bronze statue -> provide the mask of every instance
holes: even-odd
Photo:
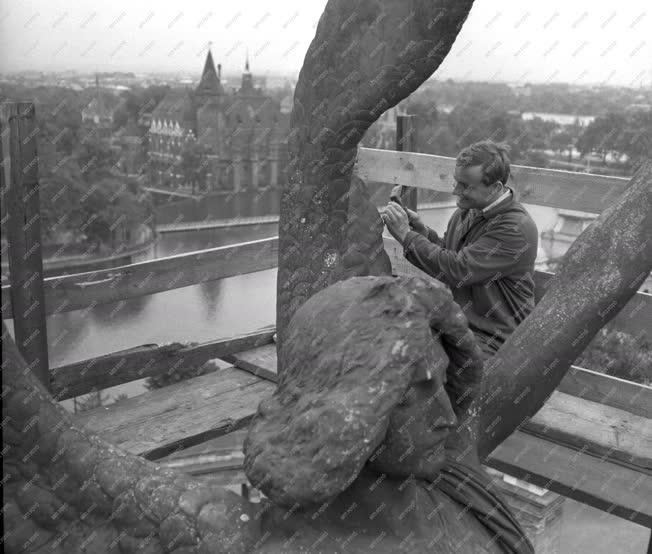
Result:
[[[491,360],[480,367],[477,347],[447,290],[434,280],[392,278],[380,237],[381,222],[360,181],[350,178],[356,147],[365,129],[384,111],[412,92],[439,66],[471,8],[471,1],[329,1],[309,50],[297,86],[292,123],[293,172],[282,198],[278,287],[279,389],[270,400],[262,402],[246,443],[246,471],[273,501],[254,505],[238,495],[123,452],[75,425],[28,370],[3,322],[4,542],[6,552],[326,552],[341,551],[528,552],[529,546],[478,464],[525,419],[536,412],[592,337],[629,300],[652,267],[650,184],[652,180],[652,161],[645,161],[618,202],[602,214],[574,243],[540,303]],[[431,381],[415,381],[418,368],[432,372]],[[286,406],[294,410],[295,420],[284,420]]]

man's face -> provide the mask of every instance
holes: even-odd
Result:
[[[489,205],[495,198],[498,189],[501,185],[495,184],[487,186],[482,181],[483,178],[482,167],[478,166],[462,167],[456,165],[454,174],[455,186],[453,194],[458,196],[457,206],[462,209],[482,209]]]

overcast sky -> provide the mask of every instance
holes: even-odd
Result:
[[[154,2],[127,0],[0,0],[0,71],[73,69],[85,71],[178,71],[197,75],[201,70],[207,44],[210,40],[216,63],[222,63],[225,73],[241,72],[247,48],[254,74],[297,74],[326,0],[237,0],[161,0]],[[649,0],[622,0],[616,3],[597,2],[593,0],[477,0],[451,52],[436,74],[439,78],[510,81],[600,83],[634,86],[652,86],[652,7]]]

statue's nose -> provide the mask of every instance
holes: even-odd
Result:
[[[443,403],[441,416],[440,417],[440,425],[443,427],[453,427],[458,423],[457,417],[451,405],[450,401]]]

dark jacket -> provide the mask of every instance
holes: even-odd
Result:
[[[461,306],[469,321],[470,327],[482,343],[483,350],[496,351],[506,339],[534,308],[534,267],[538,246],[538,233],[536,225],[524,207],[515,200],[513,190],[511,195],[486,213],[476,210],[458,210],[452,215],[443,239],[429,228],[427,238],[413,230],[408,231],[404,241],[404,254],[408,261],[451,287],[455,301]]]

